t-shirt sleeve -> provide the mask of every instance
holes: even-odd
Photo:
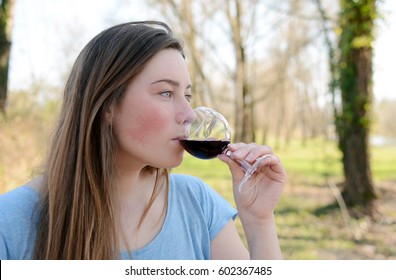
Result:
[[[231,219],[235,219],[237,215],[237,211],[222,197],[216,192],[209,188],[208,192],[210,196],[208,211],[207,213],[209,222],[208,227],[211,241],[217,236],[217,235],[225,226]]]
[[[207,221],[207,226],[209,233],[210,239],[213,240],[217,235],[231,219],[235,219],[237,215],[237,212],[226,199],[221,196],[208,185],[200,179],[195,178],[200,186],[201,195],[200,193],[201,206]]]

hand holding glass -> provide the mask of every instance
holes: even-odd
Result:
[[[232,154],[228,151],[227,146],[230,142],[231,136],[231,129],[229,124],[225,117],[213,109],[201,106],[194,109],[196,114],[196,118],[193,123],[187,127],[188,131],[188,138],[180,140],[181,143],[185,150],[195,157],[202,159],[209,159],[217,157],[218,154],[224,153],[228,155]],[[260,162],[270,156],[263,156],[256,160],[253,165],[244,160],[237,160],[245,174],[238,186],[239,192],[244,192],[243,188],[246,182],[257,169]]]

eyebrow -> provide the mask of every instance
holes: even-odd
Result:
[[[150,84],[154,84],[163,82],[171,84],[171,85],[176,87],[180,87],[180,83],[174,80],[168,79],[160,79],[162,80],[158,80]],[[189,84],[186,89],[188,89],[192,88],[191,84]]]

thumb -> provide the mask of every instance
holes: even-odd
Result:
[[[219,156],[218,154],[218,159],[222,161],[227,164],[234,179],[236,179],[244,175],[244,173],[239,163],[234,160],[227,155],[225,154],[220,154]]]

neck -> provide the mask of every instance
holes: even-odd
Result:
[[[121,204],[125,203],[134,205],[142,203],[147,202],[147,198],[150,198],[156,183],[156,177],[157,172],[154,170],[150,170],[147,168],[143,168],[135,172],[122,173],[117,176],[118,188],[117,187],[118,198]]]
[[[166,182],[164,176],[157,176],[157,171],[141,169],[140,173],[129,174],[129,176],[123,176],[118,179],[118,200],[116,214],[119,220],[120,232],[120,246],[132,249],[140,248],[152,240],[159,231],[162,225],[165,216],[167,201],[166,188],[163,187]]]

